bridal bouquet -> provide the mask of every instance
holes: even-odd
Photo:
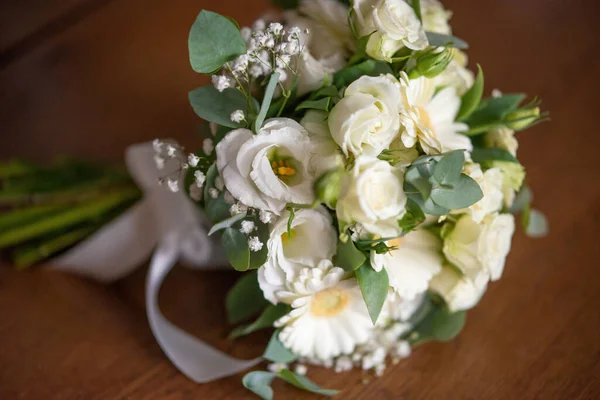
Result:
[[[201,151],[187,155],[175,142],[154,141],[156,164],[166,172],[162,181],[173,191],[185,189],[213,223],[210,234],[218,235],[230,264],[243,275],[227,296],[226,307],[234,338],[265,328],[275,328],[263,357],[270,362],[268,371],[253,371],[243,378],[244,385],[265,399],[273,398],[270,382],[277,377],[301,388],[328,396],[336,391],[322,389],[304,376],[308,363],[343,371],[358,367],[381,376],[387,364],[408,356],[413,346],[431,340],[448,341],[457,335],[465,323],[465,311],[477,305],[489,283],[501,279],[515,226],[513,213],[520,212],[526,232],[537,237],[547,229],[543,214],[530,208],[531,192],[524,186],[525,170],[516,158],[518,143],[514,134],[545,119],[536,99],[524,104],[525,94],[504,94],[495,89],[490,97],[484,98],[484,75],[479,66],[475,75],[467,66],[466,42],[452,35],[449,19],[451,15],[437,0],[356,0],[352,2],[333,0],[276,1],[284,12],[267,16],[242,29],[230,18],[202,10],[190,30],[189,45],[191,67],[197,72],[211,75],[212,84],[192,91],[188,96],[196,115],[209,122]]]

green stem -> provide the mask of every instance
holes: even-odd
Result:
[[[46,205],[34,206],[21,209],[17,209],[0,215],[0,231],[2,231],[21,225],[29,223],[32,221],[46,217],[64,209],[69,206],[66,204],[52,204],[50,205]]]
[[[280,117],[286,105],[288,100],[292,93],[284,90],[282,93],[282,95],[284,98],[281,104],[277,114],[277,117]]]
[[[44,235],[53,232],[75,226],[81,223],[98,218],[126,202],[132,201],[140,196],[140,191],[136,188],[128,188],[117,192],[107,194],[103,196],[78,205],[45,219],[31,223],[27,225],[9,230],[0,234],[0,248],[15,245]]]

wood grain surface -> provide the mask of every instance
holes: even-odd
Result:
[[[308,376],[328,388],[344,389],[339,399],[599,399],[600,391],[600,182],[598,177],[600,61],[599,5],[593,0],[446,0],[446,5],[454,11],[453,26],[456,34],[471,43],[470,62],[484,67],[487,90],[520,91],[542,96],[544,108],[551,111],[552,121],[519,134],[519,158],[526,166],[536,205],[548,215],[552,231],[547,238],[534,241],[517,232],[502,281],[492,284],[479,306],[469,312],[466,328],[456,340],[447,344],[428,344],[416,349],[410,358],[388,369],[383,377],[362,383],[367,375],[359,371],[343,374],[312,368]],[[0,157],[22,156],[45,161],[59,154],[77,154],[96,160],[120,160],[125,146],[157,137],[173,137],[191,148],[200,145],[194,130],[198,122],[187,101],[187,91],[207,82],[190,69],[187,59],[187,32],[197,13],[204,7],[236,18],[242,25],[252,22],[267,6],[267,1],[203,0],[9,1],[0,4]],[[172,366],[154,340],[145,318],[143,294],[145,266],[119,282],[106,286],[41,267],[19,273],[4,265],[0,266],[0,399],[228,399],[255,398],[241,386],[241,374],[204,385],[193,384]],[[256,334],[233,344],[226,341],[227,326],[221,300],[237,276],[230,272],[196,272],[177,267],[168,278],[161,292],[161,308],[170,319],[212,344],[242,358],[258,356],[263,349],[269,334]],[[275,382],[276,399],[314,397]]]

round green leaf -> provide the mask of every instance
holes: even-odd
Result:
[[[224,249],[228,259],[234,268],[239,271],[245,271],[249,268],[250,256],[250,252],[246,236],[237,229],[229,227],[225,229],[221,238],[221,243]]]
[[[189,92],[189,101],[195,113],[206,121],[213,122],[219,125],[234,128],[239,128],[244,126],[243,124],[234,122],[230,118],[232,111],[241,110],[247,115],[247,103],[243,94],[238,90],[230,88],[220,92],[211,85],[206,85]]]
[[[356,275],[361,292],[373,324],[375,324],[387,297],[389,288],[389,279],[385,268],[382,268],[381,271],[377,272],[372,268],[368,260],[360,267],[356,271]]]

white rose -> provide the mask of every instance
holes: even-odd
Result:
[[[428,46],[428,42],[424,30],[412,7],[402,0],[355,0],[354,6],[357,28],[361,36],[372,34],[369,39],[366,50],[369,55],[374,58],[389,61],[396,52],[403,47],[407,47],[412,50],[421,50]]]
[[[479,301],[485,292],[489,278],[487,274],[483,273],[478,274],[472,279],[466,276],[462,276],[450,267],[446,267],[430,281],[430,289],[436,292],[442,296],[446,302],[451,312],[455,312],[469,309],[475,306]]]
[[[510,214],[494,214],[486,216],[482,223],[477,223],[468,215],[462,216],[457,222],[453,230],[444,240],[443,252],[448,260],[456,266],[468,277],[472,279],[482,273],[489,275],[492,281],[497,280],[501,277],[506,259],[511,246],[511,241],[515,226],[514,217]]]
[[[309,135],[313,149],[309,169],[316,178],[325,172],[334,168],[343,167],[344,160],[339,148],[333,139],[330,133],[327,121],[328,115],[325,111],[309,110],[299,123],[306,129]]]
[[[287,203],[310,204],[314,199],[312,188],[314,177],[309,171],[308,167],[311,155],[311,142],[305,129],[291,118],[277,118],[266,121],[260,131],[255,136],[249,129],[239,129],[229,132],[216,147],[217,160],[216,164],[225,185],[234,198],[251,207],[271,211],[279,215]]]
[[[404,299],[410,301],[427,290],[429,282],[433,276],[439,273],[442,268],[443,258],[441,254],[442,243],[438,236],[426,230],[416,230],[408,233],[405,236],[388,241],[387,245],[396,249],[383,254],[378,254],[372,250],[370,258],[372,267],[378,272],[384,267],[389,277],[389,282],[394,291]]]
[[[470,163],[465,165],[463,172],[476,181],[480,187],[483,193],[483,197],[476,203],[468,207],[467,211],[475,222],[480,223],[486,215],[502,210],[504,193],[503,188],[503,176],[500,168],[491,168],[482,173],[481,166],[477,163]],[[460,213],[465,212],[465,210],[457,210],[456,213]]]
[[[400,124],[399,113],[401,105],[400,88],[399,83],[391,74],[376,77],[364,76],[350,84],[346,90],[343,98],[334,106],[329,115],[328,122],[332,137],[346,155],[352,154],[357,155],[364,153],[375,156],[388,147],[393,140],[398,134]]]
[[[292,221],[289,235],[287,226],[289,215],[288,210],[271,226],[270,237],[267,242],[268,258],[266,262],[258,271],[258,278],[259,284],[266,298],[274,304],[278,302],[276,293],[284,288],[286,281],[291,281],[295,278],[298,271],[303,267],[316,265],[321,259],[330,259],[336,252],[337,235],[330,216],[324,208],[320,207],[316,209],[302,209],[297,211]]]
[[[344,184],[339,197],[336,208],[337,215],[340,220],[348,223],[355,222],[360,223],[367,232],[385,237],[396,236],[402,232],[396,221],[404,215],[407,198],[403,190],[404,174],[402,168],[392,166],[387,162],[367,156],[362,156],[356,159],[354,168]]]
[[[441,2],[437,0],[421,0],[421,10],[424,29],[429,32],[434,32],[447,35],[451,35],[452,31],[448,21],[452,17],[452,12],[445,9]]]

